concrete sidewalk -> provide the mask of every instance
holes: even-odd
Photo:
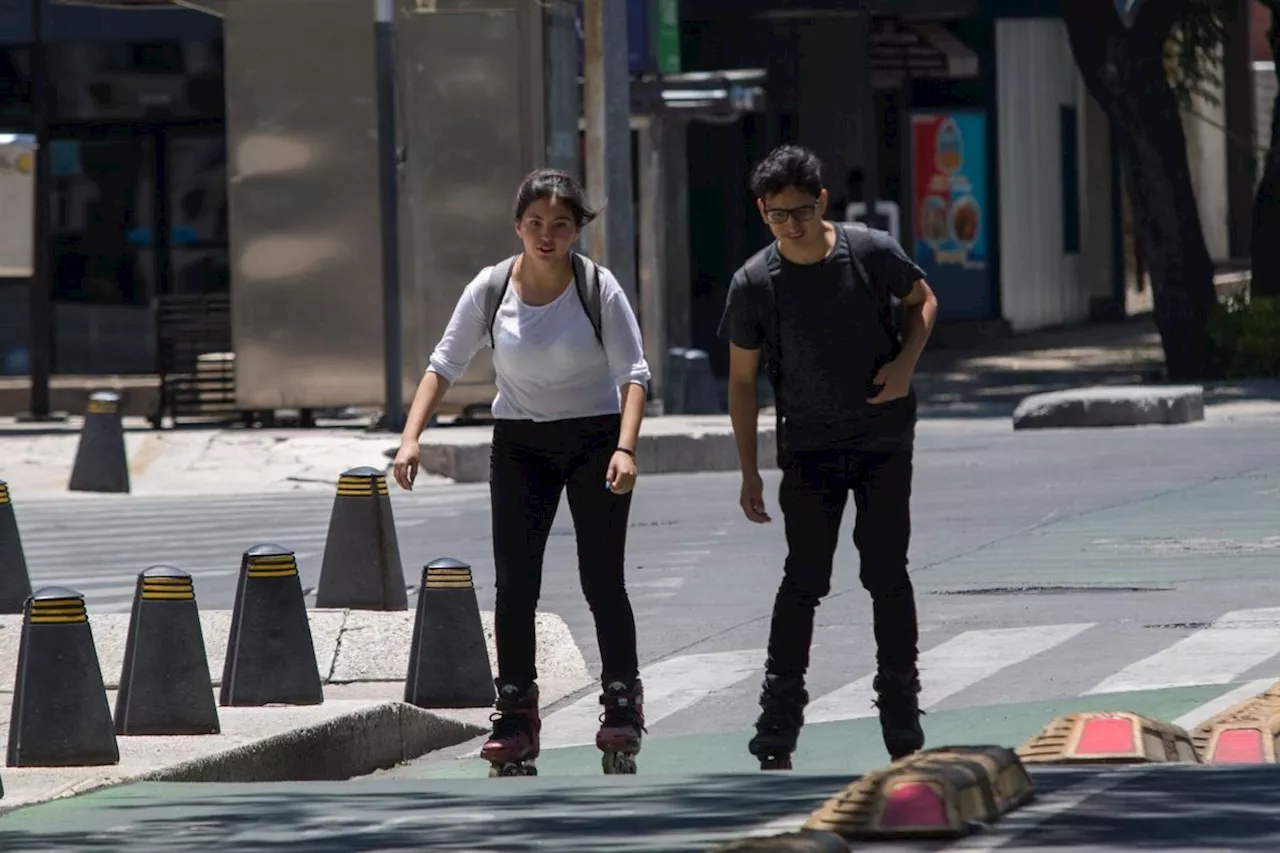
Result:
[[[317,706],[218,708],[222,731],[219,735],[118,737],[121,760],[116,766],[72,768],[13,768],[0,765],[1,813],[22,806],[139,780],[254,782],[302,780],[337,780],[363,775],[473,738],[488,730],[491,708],[424,710],[402,702],[414,614],[312,609],[309,614],[319,670],[324,683],[325,703]],[[537,614],[537,664],[543,704],[550,704],[587,686],[593,679],[564,621],[554,614]],[[90,618],[110,706],[114,710],[130,616],[101,615]],[[0,742],[7,742],[22,617],[0,615]],[[200,613],[214,691],[220,684],[231,612],[211,611]],[[491,665],[496,673],[492,612],[481,612]]]

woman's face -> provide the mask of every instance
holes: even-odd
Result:
[[[566,255],[578,236],[575,218],[570,208],[558,200],[542,198],[530,204],[515,228],[522,241],[525,253],[529,256],[545,262],[558,259]]]

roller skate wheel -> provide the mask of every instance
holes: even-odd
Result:
[[[497,763],[490,766],[489,777],[506,777],[537,776],[537,771],[536,766],[531,762],[509,762],[505,763]]]
[[[761,770],[769,771],[772,770],[792,770],[791,756],[787,755],[779,756],[763,756],[760,761]]]
[[[616,752],[605,752],[602,757],[602,768],[604,773],[608,775],[634,775],[637,771],[635,756],[624,753]]]

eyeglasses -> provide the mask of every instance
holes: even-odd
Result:
[[[781,208],[765,209],[764,214],[766,219],[769,223],[777,225],[783,224],[790,218],[794,218],[797,222],[802,223],[812,220],[817,213],[818,201],[806,205],[793,208]]]

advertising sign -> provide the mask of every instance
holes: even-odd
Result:
[[[913,212],[914,260],[924,269],[939,300],[939,319],[957,320],[989,318],[993,313],[990,272],[990,218],[988,214],[987,153],[987,121],[984,113],[973,111],[921,111],[912,114]]]

